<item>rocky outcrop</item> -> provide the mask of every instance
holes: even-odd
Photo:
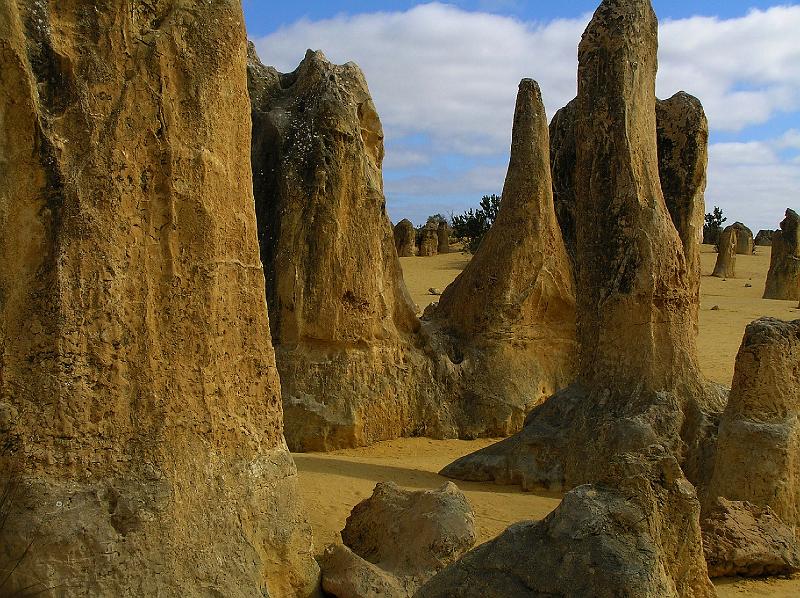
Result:
[[[703,233],[705,206],[704,194],[707,180],[708,150],[708,123],[701,101],[682,91],[666,100],[656,102],[657,137],[659,176],[665,202],[682,242],[687,265],[699,300],[700,274],[700,243]]]
[[[567,493],[558,507],[542,521],[516,523],[495,539],[468,553],[421,588],[416,598],[507,598],[515,596],[590,596],[600,598],[712,597],[716,595],[708,577],[703,556],[699,523],[700,505],[693,487],[684,477],[676,461],[659,447],[654,447],[642,454],[630,454],[615,458],[609,466],[608,475],[595,485],[583,485]]]
[[[737,242],[736,253],[740,255],[752,255],[754,248],[754,239],[752,231],[741,222],[735,222],[730,228],[734,228],[737,233]]]
[[[416,231],[411,221],[404,219],[399,222],[394,228],[394,237],[396,250],[399,257],[413,257],[416,253]]]
[[[300,508],[295,467],[283,439],[280,395],[264,300],[264,276],[259,261],[247,150],[251,141],[245,72],[246,32],[239,3],[118,2],[43,2],[24,0],[0,3],[0,367],[0,412],[12,414],[0,440],[24,466],[13,514],[0,525],[0,554],[13,558],[28,551],[1,591],[54,589],[58,596],[310,596],[319,580],[308,528]]]
[[[474,517],[472,509],[463,493],[451,482],[436,491],[407,491],[390,482],[377,484],[372,496],[354,507],[341,534],[345,547],[333,547],[327,550],[322,561],[324,590],[339,597],[343,595],[364,597],[376,595],[364,590],[378,586],[387,596],[410,597],[419,586],[472,548],[475,542]]]
[[[704,196],[708,157],[708,125],[704,110],[698,99],[684,92],[680,92],[667,100],[656,100],[657,142],[660,180],[665,202],[684,246],[684,252],[699,292],[700,267],[698,242],[703,234],[704,212]],[[555,114],[550,124],[551,163],[555,209],[564,240],[572,263],[575,263],[577,235],[575,180],[576,158],[575,121],[578,100],[574,100]]]
[[[783,522],[796,529],[800,524],[800,494],[797,481],[800,477],[800,385],[796,366],[800,361],[800,321],[786,322],[770,318],[763,318],[748,325],[737,357],[733,383],[728,403],[720,421],[713,476],[705,493],[709,504],[719,497],[737,501],[747,501],[760,507],[770,507]]]
[[[710,510],[704,513],[702,524],[703,548],[710,578],[735,576],[756,577],[775,575],[789,575],[800,571],[800,550],[793,530],[779,519],[769,507],[759,507],[748,502],[732,501],[719,498]]]
[[[580,44],[576,127],[577,253],[577,333],[580,349],[577,381],[533,410],[519,434],[451,464],[443,470],[444,475],[461,479],[512,482],[528,487],[569,488],[599,479],[615,455],[659,443],[673,453],[692,482],[707,479],[710,465],[708,441],[725,400],[724,389],[705,382],[698,370],[695,335],[698,307],[694,278],[684,254],[683,244],[667,210],[659,184],[655,110],[657,20],[648,0],[605,0],[595,14]]]
[[[736,252],[738,235],[737,230],[733,227],[727,227],[720,235],[718,246],[718,254],[712,276],[720,278],[735,278]]]
[[[520,429],[526,415],[534,405],[570,382],[574,376],[575,344],[575,298],[570,265],[554,212],[550,174],[547,121],[538,84],[527,78],[520,85],[514,122],[510,163],[497,218],[467,267],[444,292],[436,308],[426,312],[427,325],[444,339],[442,352],[449,355],[458,372],[458,393],[467,398],[463,401],[464,419],[473,417],[476,430],[494,421],[493,434],[506,435]]]
[[[760,230],[757,234],[754,240],[754,244],[757,246],[771,246],[773,238],[775,231],[771,230]]]
[[[427,225],[419,231],[419,237],[418,244],[419,248],[418,255],[422,257],[431,257],[438,254],[439,238],[438,231],[438,227]]]
[[[293,450],[329,450],[415,434],[454,434],[452,427],[440,426],[434,403],[425,403],[438,390],[426,356],[415,348],[419,323],[404,283],[390,222],[386,213],[381,170],[384,152],[382,128],[361,70],[352,63],[341,66],[331,64],[322,53],[309,51],[295,73],[282,74],[261,64],[253,50],[248,68],[253,117],[252,157],[256,206],[273,339],[282,387],[287,442]]]
[[[776,231],[773,237],[770,267],[768,274],[763,299],[800,300],[800,215],[788,208],[785,217],[780,226],[780,230]]]
[[[450,226],[445,222],[440,222],[437,230],[438,244],[438,248],[437,250],[439,254],[446,254],[450,252]]]

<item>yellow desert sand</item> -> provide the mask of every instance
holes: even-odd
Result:
[[[410,489],[433,489],[448,481],[436,472],[457,458],[489,445],[493,440],[459,441],[412,438],[389,441],[364,448],[341,450],[325,454],[311,453],[294,455],[300,474],[301,489],[314,531],[315,548],[318,554],[329,543],[340,541],[339,534],[353,506],[370,495],[376,483],[390,480]],[[737,255],[737,279],[721,279],[710,277],[716,257],[712,247],[703,245],[700,321],[698,345],[701,366],[708,379],[730,386],[735,359],[746,325],[761,316],[772,316],[788,320],[800,318],[796,302],[761,299],[770,260],[770,247],[757,247],[755,256]],[[559,495],[546,492],[523,493],[518,488],[481,483],[457,482],[469,499],[475,512],[478,544],[490,540],[514,522],[542,518],[559,504]],[[421,310],[438,299],[427,291],[431,288],[443,290],[469,262],[470,255],[459,252],[430,257],[401,258],[405,280],[412,297]],[[800,596],[800,576],[792,579],[749,580],[717,580],[715,584],[720,597],[770,596],[784,598]]]

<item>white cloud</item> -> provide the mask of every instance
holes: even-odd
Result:
[[[508,154],[516,88],[521,77],[533,77],[540,83],[549,116],[576,94],[577,44],[590,16],[542,23],[525,22],[512,17],[466,11],[445,3],[419,5],[405,12],[380,12],[315,21],[303,20],[256,41],[262,60],[286,72],[294,69],[308,47],[322,50],[334,62],[356,61],[365,71],[388,139],[387,169],[427,165],[444,155],[496,158]],[[782,6],[727,20],[702,16],[662,22],[658,94],[664,98],[682,89],[702,99],[713,131],[733,133],[800,110],[800,6]],[[729,211],[742,210],[742,218],[767,224],[775,218],[759,216],[759,201],[785,203],[790,192],[787,184],[799,189],[795,156],[781,158],[778,149],[800,146],[800,131],[786,133],[783,147],[776,141],[756,145],[717,144],[711,151],[709,203],[717,202]],[[386,184],[389,192],[408,195],[438,193],[479,197],[482,189],[498,180],[477,168],[458,174],[441,167],[437,175],[402,179]],[[430,143],[409,150],[403,143],[404,138],[423,135]]]

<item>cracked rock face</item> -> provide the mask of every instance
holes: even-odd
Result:
[[[788,208],[785,217],[780,226],[780,230],[776,231],[772,238],[772,249],[770,266],[763,298],[767,299],[796,300],[800,299],[800,215]]]
[[[531,487],[569,488],[598,479],[615,455],[659,443],[671,451],[693,483],[707,479],[709,464],[709,439],[713,436],[715,420],[725,402],[724,390],[706,382],[698,371],[696,347],[697,301],[696,276],[684,254],[683,243],[669,213],[661,189],[656,142],[655,78],[656,72],[657,20],[648,0],[607,0],[600,5],[584,35],[579,50],[578,96],[576,100],[576,257],[577,334],[580,350],[577,381],[532,410],[521,433],[449,465],[442,473],[456,479],[505,481]]]
[[[30,584],[57,587],[61,596],[165,595],[180,587],[184,596],[312,595],[318,578],[308,526],[301,513],[296,487],[296,470],[283,439],[279,386],[269,334],[247,162],[250,133],[245,73],[246,39],[240,3],[229,1],[188,5],[164,0],[144,3],[20,1],[0,3],[0,267],[0,401],[14,417],[1,426],[14,458],[22,460],[23,491],[1,534],[2,557],[14,558],[34,539],[31,550],[11,579],[12,589]]]

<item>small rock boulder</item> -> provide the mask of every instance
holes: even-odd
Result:
[[[324,589],[340,598],[375,596],[411,597],[416,589],[438,572],[455,561],[475,545],[474,515],[468,500],[455,484],[449,482],[437,490],[419,491],[406,491],[391,482],[377,484],[372,496],[354,507],[341,534],[345,546],[328,548],[321,560]]]
[[[791,528],[787,525],[768,507],[760,507],[748,502],[734,501],[718,498],[715,505],[705,514],[702,524],[703,545],[710,578],[736,576],[753,577],[775,575],[788,575],[800,571],[800,548]]]

